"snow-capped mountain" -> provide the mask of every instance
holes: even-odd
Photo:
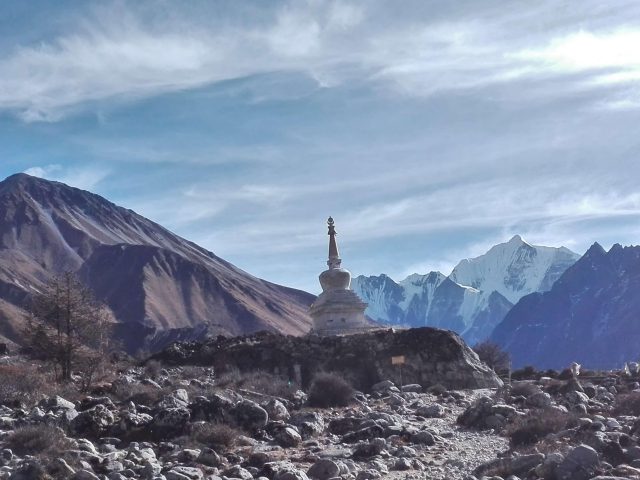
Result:
[[[501,322],[514,303],[529,293],[548,290],[562,273],[578,259],[578,255],[563,247],[559,248],[529,245],[519,236],[514,236],[510,241],[492,247],[487,253],[476,258],[462,260],[448,277],[439,272],[432,272],[426,275],[414,274],[397,283],[385,275],[355,278],[352,283],[353,290],[369,304],[366,314],[381,323],[410,326],[433,326],[453,330],[459,333],[471,344],[487,338],[497,324]]]
[[[500,244],[493,247],[485,254],[476,258],[462,260],[453,270],[450,276],[452,280],[462,285],[470,286],[484,292],[498,292],[511,302],[515,304],[520,298],[533,292],[549,290],[553,284],[567,268],[576,262],[580,256],[564,247],[531,246],[517,234],[509,242]]]
[[[514,368],[532,364],[537,368],[563,368],[576,361],[590,368],[619,368],[627,361],[638,361],[640,337],[640,294],[640,246],[623,247],[616,243],[607,253],[597,242],[571,267],[555,282],[550,291],[525,296],[515,305],[493,332],[492,339],[511,352]]]

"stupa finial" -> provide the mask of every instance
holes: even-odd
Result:
[[[335,228],[335,223],[332,217],[330,216],[327,221],[328,226],[329,244],[329,256],[327,264],[330,269],[339,269],[341,265],[341,260],[339,256],[337,244],[335,236],[337,235]]]

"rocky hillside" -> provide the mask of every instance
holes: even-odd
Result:
[[[58,183],[19,174],[0,182],[0,335],[18,342],[24,307],[30,295],[53,275],[68,270],[77,271],[81,277],[109,307],[120,326],[118,330],[129,350],[151,345],[159,347],[175,339],[199,338],[206,334],[235,335],[264,330],[295,334],[305,333],[311,326],[306,310],[315,297],[304,292],[273,284],[252,276],[202,248],[180,237],[130,210],[119,207],[97,195]]]
[[[640,295],[640,246],[624,247],[616,244],[607,252],[596,242],[584,256],[564,273],[548,292],[532,294],[521,299],[507,315],[504,320],[495,330],[492,338],[510,352],[515,366],[534,365],[539,368],[562,368],[574,361],[597,368],[607,368],[620,367],[626,361],[638,361],[638,346],[640,342]]]
[[[436,479],[441,480],[535,479],[556,480],[619,480],[640,478],[639,374],[607,372],[577,380],[536,376],[515,382],[507,389],[452,390],[439,385],[395,383],[387,378],[364,392],[352,391],[339,376],[324,377],[322,387],[299,388],[291,378],[260,371],[226,374],[208,366],[169,366],[150,361],[145,367],[120,365],[118,373],[103,381],[91,394],[77,392],[73,384],[55,387],[34,365],[4,357],[0,371],[0,479],[25,480],[52,479],[99,480],[131,478],[177,480],[231,479],[304,480]],[[329,401],[329,405],[317,406],[318,400]]]
[[[432,272],[426,275],[414,274],[397,283],[385,275],[367,277],[359,276],[352,283],[352,287],[369,305],[366,313],[372,318],[382,323],[393,325],[418,326],[433,326],[452,330],[462,335],[465,340],[472,344],[487,338],[515,303],[522,297],[533,292],[548,290],[564,271],[578,259],[578,255],[563,247],[558,248],[530,245],[519,236],[514,236],[510,241],[494,246],[485,254],[475,258],[462,260],[447,277],[439,272]]]

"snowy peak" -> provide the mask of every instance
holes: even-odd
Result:
[[[517,235],[507,242],[496,245],[485,254],[478,257],[463,260],[455,267],[450,276],[451,279],[462,285],[467,285],[489,293],[496,291],[513,303],[517,302],[522,296],[537,291],[547,291],[564,271],[578,259],[578,255],[563,247],[557,248],[531,245],[523,240],[521,236]]]
[[[410,326],[432,326],[453,330],[460,334],[470,343],[486,339],[514,304],[523,296],[533,292],[549,290],[562,273],[577,260],[578,256],[564,247],[556,248],[529,245],[520,235],[516,235],[507,242],[493,246],[487,253],[478,257],[462,260],[448,277],[439,272],[431,272],[425,275],[413,274],[398,283],[386,275],[355,278],[351,287],[368,304],[367,315],[382,323]]]

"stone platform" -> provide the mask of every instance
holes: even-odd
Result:
[[[399,384],[401,374],[403,384],[420,383],[424,388],[437,383],[452,389],[499,387],[503,383],[492,370],[479,360],[477,356],[458,335],[450,331],[425,327],[398,331],[385,329],[362,333],[326,337],[315,335],[296,337],[264,332],[250,336],[230,338],[219,337],[202,343],[177,343],[153,357],[166,363],[176,365],[184,364],[209,365],[221,372],[234,367],[242,371],[262,370],[282,375],[300,382],[303,386],[307,386],[317,371],[337,372],[349,380],[358,389],[368,391],[371,386],[379,381],[389,379]],[[391,364],[392,356],[404,356],[405,364],[401,367]]]

